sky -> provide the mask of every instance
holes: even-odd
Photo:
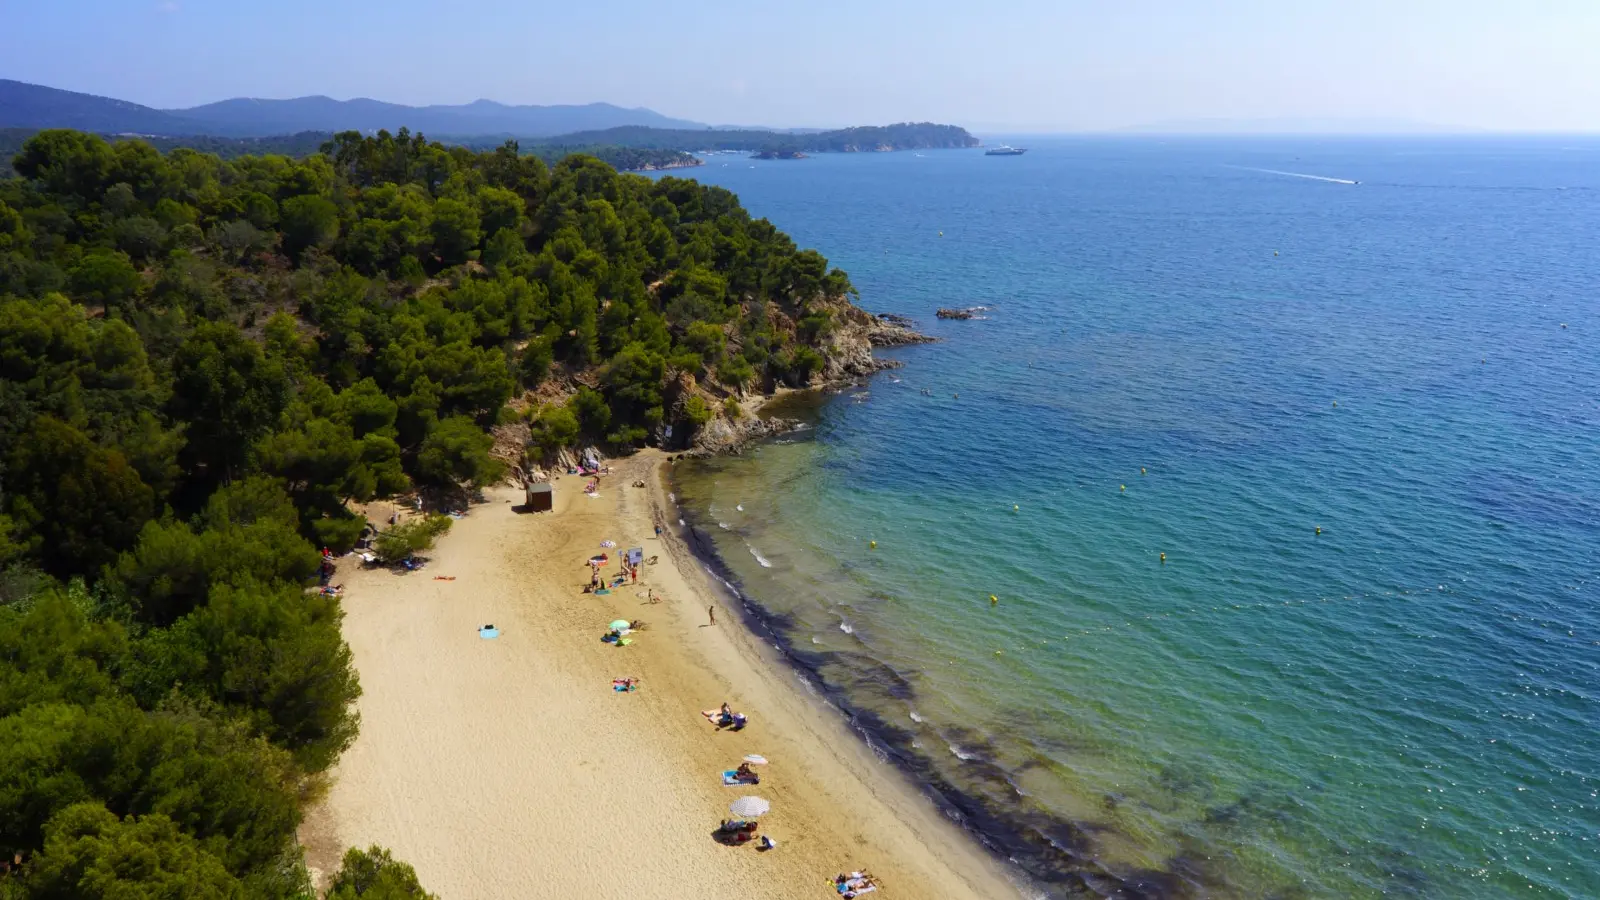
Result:
[[[171,109],[239,96],[281,98],[316,94],[413,104],[460,103],[482,98],[517,104],[609,102],[713,124],[830,127],[911,120],[953,123],[992,133],[1114,130],[1138,126],[1228,127],[1313,120],[1329,130],[1377,130],[1420,122],[1458,130],[1600,131],[1600,0],[801,0],[693,0],[689,2],[480,0],[0,0],[0,76]]]

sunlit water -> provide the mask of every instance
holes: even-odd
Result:
[[[743,458],[678,465],[676,490],[742,590],[870,736],[1055,896],[1084,886],[1134,896],[1542,898],[1600,897],[1600,252],[1600,141],[1487,139],[1466,141],[1053,141],[1015,159],[962,151],[834,156],[768,164],[720,156],[692,175],[733,189],[748,207],[849,271],[868,309],[912,315],[944,343],[900,352],[905,367],[812,405],[813,427]],[[936,306],[992,306],[984,321],[935,322]]]

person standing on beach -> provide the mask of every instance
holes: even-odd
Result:
[[[714,606],[708,606],[708,616],[710,621],[710,625],[716,625],[715,614],[715,610]]]

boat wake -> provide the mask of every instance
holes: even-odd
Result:
[[[1291,177],[1348,185],[1356,185],[1360,182],[1356,180],[1339,178],[1305,173],[1301,173],[1244,166],[1230,165],[1225,167],[1240,170]]]

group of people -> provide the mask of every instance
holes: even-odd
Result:
[[[719,729],[728,728],[735,731],[740,730],[747,724],[747,718],[742,714],[733,711],[728,703],[724,702],[719,709],[702,711],[702,715]]]
[[[837,893],[844,898],[853,898],[877,890],[878,886],[872,876],[864,871],[859,871],[850,873],[840,873],[832,882]]]

